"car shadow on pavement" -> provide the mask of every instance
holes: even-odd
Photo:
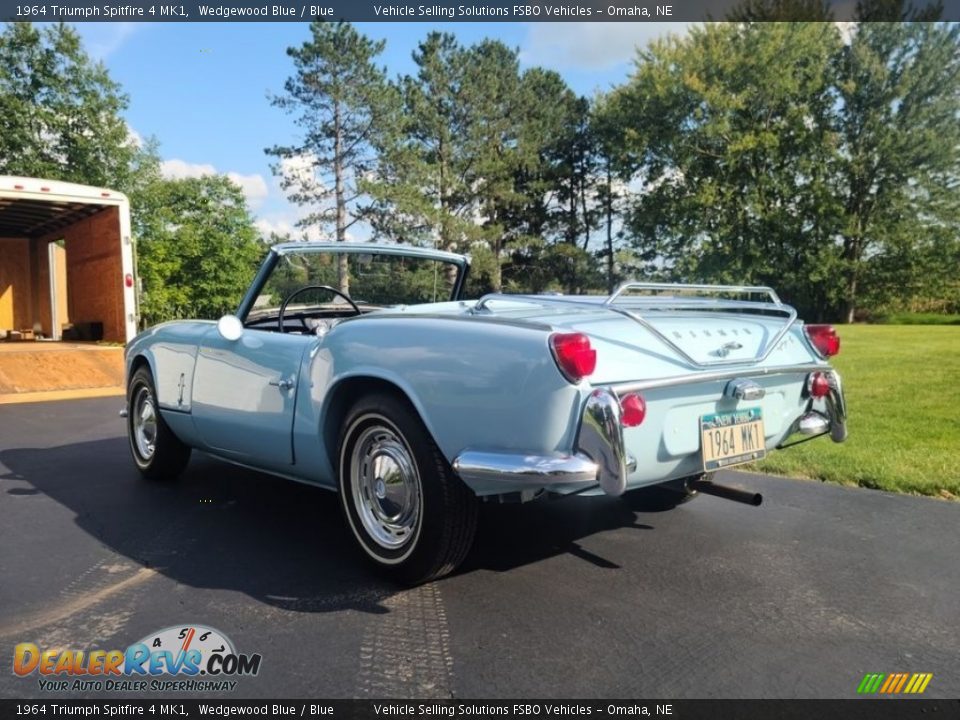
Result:
[[[21,503],[26,522],[69,542],[70,534],[46,525],[39,506],[33,519],[30,505],[40,492],[74,513],[77,526],[138,566],[149,567],[185,586],[234,590],[281,609],[299,612],[325,612],[350,609],[371,613],[388,613],[384,601],[404,588],[379,577],[354,546],[334,493],[231,465],[196,452],[183,477],[170,483],[143,480],[130,461],[126,438],[112,438],[49,448],[21,448],[0,450],[0,480],[22,481],[30,485],[0,483],[0,494]],[[503,572],[561,554],[571,554],[602,568],[616,569],[618,565],[583,548],[578,541],[596,533],[619,528],[653,529],[637,521],[634,509],[627,502],[605,497],[587,497],[513,505],[482,504],[475,546],[460,572],[483,570]]]

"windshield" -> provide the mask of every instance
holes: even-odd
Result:
[[[342,292],[358,305],[378,307],[436,302],[452,299],[459,269],[455,264],[426,258],[356,252],[342,253],[326,252],[289,252],[281,256],[254,302],[253,311],[257,313],[279,307],[283,301],[296,291],[311,286],[328,286]],[[333,305],[348,304],[341,296],[327,292],[324,302]],[[294,302],[315,304],[314,293],[299,294]]]

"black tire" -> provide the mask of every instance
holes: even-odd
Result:
[[[132,374],[127,391],[127,426],[128,442],[133,459],[142,476],[152,480],[174,480],[182,473],[190,458],[191,448],[180,441],[165,422],[158,410],[156,400],[157,396],[151,372],[147,366],[141,366]],[[149,426],[152,431],[146,431],[145,436],[138,436],[138,426]],[[143,415],[144,411],[152,416],[152,422],[144,422]],[[148,442],[152,435],[152,444]]]
[[[698,496],[698,492],[689,488],[689,482],[702,476],[696,476],[670,481],[657,485],[640,488],[625,492],[622,498],[632,509],[640,511],[658,512],[670,510],[678,506],[689,502]]]
[[[341,504],[348,526],[364,554],[383,572],[396,581],[409,585],[424,583],[451,573],[465,558],[472,544],[477,524],[477,499],[470,489],[454,473],[415,411],[406,400],[389,393],[373,393],[359,399],[349,410],[342,426],[338,448],[338,481]]]

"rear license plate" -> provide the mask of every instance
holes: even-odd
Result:
[[[701,417],[701,442],[704,471],[710,471],[765,458],[765,439],[761,408],[753,408],[746,410],[705,415]]]

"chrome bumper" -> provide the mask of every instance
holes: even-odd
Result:
[[[538,489],[550,485],[584,483],[597,483],[605,493],[616,496],[625,492],[627,476],[636,468],[636,461],[626,453],[620,421],[620,404],[615,394],[609,390],[601,388],[593,391],[584,406],[574,454],[556,456],[473,450],[465,450],[452,462],[453,470],[466,482],[484,483],[492,480],[514,485]]]
[[[466,482],[506,481],[536,488],[551,484],[566,483],[591,482],[596,480],[598,465],[584,454],[548,456],[514,453],[466,450],[453,461],[453,470]]]
[[[830,392],[824,397],[825,414],[817,410],[811,408],[796,422],[795,431],[807,436],[816,436],[829,433],[834,442],[843,442],[847,437],[847,410],[840,376],[836,371],[831,370],[823,372],[829,383]]]

